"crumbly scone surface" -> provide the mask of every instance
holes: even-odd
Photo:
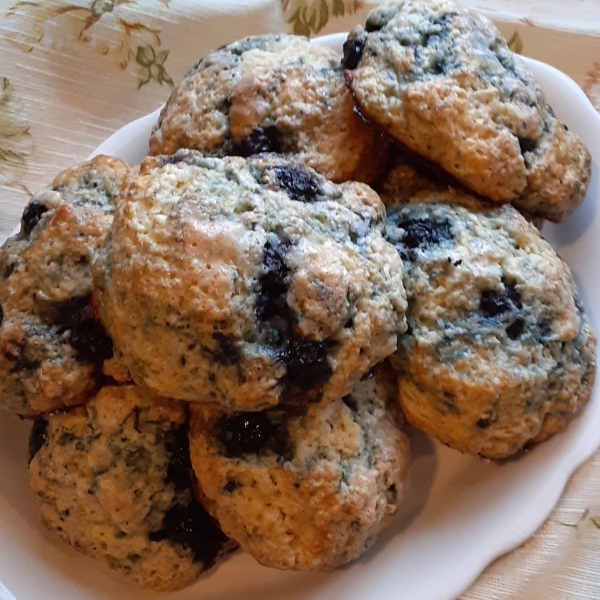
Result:
[[[398,334],[405,330],[401,259],[382,236],[386,211],[374,191],[360,183],[333,184],[313,171],[279,157],[207,159],[195,152],[179,151],[173,158],[147,158],[125,201],[118,208],[109,242],[96,264],[99,294],[98,305],[107,329],[136,382],[162,394],[192,401],[215,401],[227,406],[253,410],[275,404],[337,399],[347,393],[369,369],[394,351]]]
[[[355,98],[366,116],[415,152],[438,164],[469,188],[495,201],[513,201],[521,210],[560,222],[582,202],[590,176],[590,154],[584,144],[555,118],[532,74],[518,57],[512,53],[496,28],[483,17],[446,0],[407,0],[378,8],[371,12],[364,28],[359,26],[351,32],[345,48],[345,63]]]
[[[205,506],[219,521],[223,530],[263,565],[286,569],[331,569],[355,559],[375,543],[379,533],[390,521],[402,497],[409,464],[409,445],[389,407],[397,392],[396,376],[385,369],[378,368],[372,377],[358,383],[344,399],[325,404],[313,404],[300,408],[276,408],[254,413],[229,412],[213,404],[195,403],[191,406],[190,452]]]
[[[87,405],[36,420],[31,441],[30,481],[40,508],[42,522],[80,552],[101,560],[109,566],[145,586],[159,590],[177,589],[193,582],[202,571],[212,565],[217,557],[232,546],[193,497],[187,454],[187,416],[185,404],[156,397],[133,385],[103,387]],[[196,537],[191,544],[184,536],[186,529]]]
[[[111,224],[115,206],[135,169],[117,159],[100,156],[60,173],[50,186],[32,198],[24,211],[20,232],[6,241],[0,250],[0,303],[3,311],[0,330],[0,405],[20,415],[35,415],[82,402],[93,387],[104,360],[112,356],[112,345],[99,324],[89,303],[93,285],[91,266]]]
[[[388,238],[404,258],[408,302],[407,319],[409,332],[401,338],[393,361],[400,374],[400,403],[408,421],[447,444],[465,452],[497,459],[512,454],[544,431],[561,430],[589,399],[595,366],[595,337],[576,299],[576,291],[570,271],[536,229],[509,205],[493,210],[478,209],[474,199],[441,192],[423,193],[408,203],[388,210]]]
[[[338,54],[332,50],[312,44],[306,37],[284,34],[270,34],[240,40],[211,52],[192,68],[172,94],[161,114],[150,138],[151,155],[170,154],[181,148],[195,149],[206,155],[219,156],[233,155],[246,156],[262,152],[282,152],[294,160],[317,170],[333,181],[340,182],[350,180],[369,182],[376,176],[385,160],[386,143],[383,137],[356,112],[353,99],[345,84]]]

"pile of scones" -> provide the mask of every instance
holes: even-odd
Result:
[[[29,475],[43,523],[77,549],[149,588],[180,589],[239,546],[263,565],[283,569],[333,569],[368,551],[398,509],[409,470],[408,424],[461,452],[492,459],[507,458],[565,428],[590,399],[595,373],[595,337],[568,267],[539,233],[544,219],[560,223],[583,201],[590,176],[590,151],[554,115],[533,76],[487,20],[446,0],[406,0],[378,7],[346,39],[343,57],[302,37],[284,34],[250,37],[216,49],[201,59],[175,88],[150,135],[150,154],[139,166],[101,155],[64,171],[24,207],[20,230],[0,248],[0,406],[33,422],[29,446]]]

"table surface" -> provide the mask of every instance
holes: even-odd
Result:
[[[44,187],[59,171],[84,159],[103,140],[122,125],[151,111],[165,101],[174,85],[203,52],[240,37],[274,31],[285,31],[312,35],[343,31],[362,21],[374,4],[355,0],[194,0],[0,0],[0,242],[8,235],[32,192]],[[596,453],[572,478],[552,516],[528,542],[491,564],[460,600],[571,600],[600,598],[600,452]],[[596,0],[465,0],[463,4],[476,8],[494,19],[514,50],[548,63],[572,76],[600,112],[600,3]]]

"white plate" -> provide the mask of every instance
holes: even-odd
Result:
[[[260,567],[249,557],[238,553],[205,575],[193,587],[159,598],[221,600],[322,600],[341,597],[347,600],[450,600],[460,594],[492,560],[523,542],[546,518],[559,497],[570,475],[600,444],[600,399],[597,386],[592,401],[581,416],[565,431],[520,458],[498,466],[454,452],[416,432],[412,440],[414,462],[409,487],[396,522],[365,557],[331,574],[281,572]],[[26,466],[27,425],[2,414],[0,422],[0,600],[36,600],[40,599],[89,600],[125,598],[137,600],[154,596],[66,546],[38,523],[27,481]],[[593,176],[584,205],[561,226],[548,226],[543,232],[572,267],[594,327],[600,332],[600,271],[596,265],[596,240],[600,239],[600,220],[596,217],[599,192],[598,167],[600,160],[600,118],[577,85],[562,73],[540,62],[525,60],[536,75],[557,115],[588,144],[593,156]],[[122,128],[96,150],[134,162],[145,156],[148,135],[158,113],[154,113]],[[345,36],[341,34],[319,38],[318,43],[340,49]]]

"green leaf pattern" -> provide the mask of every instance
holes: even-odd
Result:
[[[24,115],[23,107],[17,97],[13,86],[7,77],[0,77],[0,185],[11,186],[21,186],[20,181],[26,169],[26,162],[33,146],[29,125]]]
[[[0,30],[11,43],[24,52],[31,52],[39,46],[51,50],[61,50],[77,44],[83,44],[99,55],[110,58],[119,70],[126,70],[133,58],[141,68],[139,73],[138,88],[151,81],[161,84],[172,82],[164,64],[169,54],[168,50],[161,49],[161,27],[165,12],[168,8],[170,0],[19,0],[9,9],[0,25]],[[145,62],[140,62],[140,48]]]
[[[292,26],[294,33],[309,36],[317,33],[323,29],[331,17],[339,17],[353,14],[362,8],[364,4],[363,0],[282,0],[282,8],[285,21]]]
[[[507,42],[509,49],[518,54],[522,54],[523,48],[523,42],[519,32],[515,30],[510,38]]]
[[[174,88],[174,83],[166,71],[163,65],[169,54],[169,50],[163,50],[157,53],[151,45],[145,46],[138,46],[136,57],[136,61],[140,66],[138,85],[138,89],[152,80],[160,84],[166,83]]]

